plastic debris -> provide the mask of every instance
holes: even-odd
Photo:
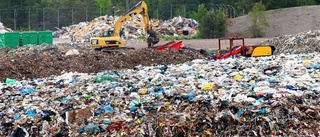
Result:
[[[106,70],[95,73],[85,73],[71,72],[39,78],[19,80],[12,84],[0,83],[1,90],[0,113],[2,123],[1,124],[0,136],[11,136],[16,129],[16,133],[25,130],[31,136],[143,136],[319,136],[320,127],[319,118],[320,69],[316,66],[320,64],[320,54],[316,53],[304,54],[286,54],[255,58],[231,58],[220,60],[193,59],[182,63],[177,63],[153,65],[136,65],[130,69]]]
[[[17,80],[15,79],[6,78],[5,83],[8,84],[12,84],[16,83]]]
[[[114,27],[115,23],[119,17],[114,17],[105,15],[107,16],[103,16],[96,18],[89,22],[81,22],[78,24],[63,27],[52,33],[54,36],[62,38],[71,38],[72,41],[81,42],[87,41],[90,37],[97,36],[103,33],[104,30],[108,30]],[[164,21],[155,19],[150,19],[153,30],[155,30],[157,34],[165,36],[188,35],[193,35],[197,34],[198,22],[192,19],[179,16],[177,17],[173,17],[172,19]],[[124,35],[130,39],[135,39],[145,35],[144,28],[145,24],[141,21],[143,16],[137,15],[130,19],[125,23],[123,25],[125,31]],[[109,20],[107,19],[112,18]]]

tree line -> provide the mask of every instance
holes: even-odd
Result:
[[[112,14],[114,5],[116,11],[124,11],[139,2],[141,0],[8,0],[0,3],[0,9],[14,8],[18,9],[41,8],[54,8],[52,9],[61,8],[66,8],[79,7],[83,8],[90,7],[90,9],[96,8],[92,12],[98,13],[101,9],[103,13]],[[205,4],[207,8],[212,8],[212,4],[219,4],[230,5],[234,7],[235,11],[238,15],[247,14],[251,10],[255,3],[260,2],[261,0],[143,0],[148,4],[149,8],[149,13],[152,18],[156,18],[156,12],[158,11],[158,17],[164,19],[168,19],[171,11],[171,7],[173,7],[173,12],[177,13],[181,13],[181,7],[184,6],[189,11],[185,11],[189,14],[195,10],[197,10],[198,4]],[[282,8],[301,6],[310,5],[315,5],[320,4],[320,0],[262,0],[262,5],[263,3],[267,10]],[[160,7],[161,11],[159,11]]]
[[[91,20],[102,15],[121,15],[141,0],[7,0],[0,3],[0,22],[3,22],[7,26],[13,28],[16,30],[24,30],[28,28],[32,30],[42,30],[47,29],[51,30],[57,27],[67,26],[81,22]],[[320,0],[143,0],[148,4],[150,18],[156,18],[166,20],[176,16],[182,16],[195,18],[197,21],[202,22],[201,16],[204,16],[206,12],[212,9],[216,11],[221,10],[227,11],[230,15],[232,17],[240,16],[248,14],[253,8],[255,3],[261,2],[266,10],[309,5],[316,5],[320,4]],[[198,8],[202,5],[201,9]],[[220,18],[221,14],[219,14]],[[215,21],[218,23],[222,23]]]

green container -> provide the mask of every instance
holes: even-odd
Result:
[[[5,34],[4,33],[0,33],[0,49],[3,48],[5,48]]]
[[[38,38],[37,40],[38,35],[37,32],[22,32],[21,35],[22,40],[22,44],[23,46],[31,44],[32,45],[37,45],[38,43]]]
[[[38,33],[38,43],[39,45],[44,43],[52,45],[53,44],[53,40],[52,31],[41,31],[39,32]]]
[[[20,34],[19,32],[6,32],[5,35],[5,45],[10,48],[18,48],[19,44]]]

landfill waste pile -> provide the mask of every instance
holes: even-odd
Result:
[[[276,37],[275,37],[264,42],[263,44],[270,44],[275,46],[276,48],[274,54],[289,53],[297,54],[304,53],[308,53],[319,52],[320,50],[320,30],[316,30],[312,31],[308,31],[299,33],[294,35],[295,34],[289,35],[284,35]]]
[[[147,64],[135,66],[133,69],[107,70],[96,73],[82,73],[70,71],[60,75],[52,75],[48,77],[36,77],[30,80],[6,79],[5,83],[0,83],[0,96],[1,136],[97,136],[166,136],[257,136],[319,136],[320,128],[319,84],[320,72],[320,54],[315,53],[311,54],[300,54],[284,55],[256,58],[241,58],[212,61],[204,59],[195,59],[179,64],[146,66]],[[79,56],[71,57],[73,62],[69,61],[59,50],[38,51],[29,49],[24,59],[15,54],[9,61],[16,65],[9,73],[23,69],[29,69],[23,74],[32,73],[34,68],[39,73],[45,72],[50,73],[53,69],[63,70],[55,62],[60,60],[67,63],[61,64],[70,67],[69,62],[75,66],[85,62],[86,66],[81,65],[81,69],[87,70],[89,65],[93,69],[109,63],[105,60],[112,57],[102,58],[101,54],[96,57],[79,50]],[[117,55],[122,58],[141,56],[145,54],[162,55],[155,52],[142,50],[136,52]],[[152,58],[158,61],[169,59],[173,61],[172,51],[162,51],[163,55],[159,58]],[[33,61],[28,63],[32,69],[22,65],[24,61]],[[33,67],[38,62],[43,62],[46,66]],[[138,61],[148,60],[142,57]],[[83,56],[90,56],[90,58],[83,59]],[[48,56],[56,56],[47,60]]]
[[[11,29],[4,26],[3,23],[0,22],[0,33],[11,32],[13,31]]]
[[[119,17],[114,17],[106,15],[107,16],[102,16],[95,19],[89,22],[84,22],[66,27],[58,28],[58,30],[52,33],[55,37],[66,38],[72,38],[73,41],[83,41],[81,42],[87,41],[90,37],[94,36],[98,36],[105,31],[113,28],[115,23]],[[150,20],[152,28],[156,31],[158,35],[168,36],[179,35],[193,35],[197,33],[196,28],[197,30],[198,22],[192,19],[179,16],[173,18],[169,20],[164,21],[155,19]],[[146,35],[145,29],[145,25],[143,19],[141,15],[136,16],[131,18],[130,20],[123,24],[124,31],[128,32],[127,37],[130,39],[138,38]],[[123,34],[126,35],[126,33]]]
[[[3,81],[7,78],[24,79],[29,79],[54,75],[59,75],[64,72],[72,72],[95,73],[105,70],[131,69],[139,65],[145,66],[167,64],[178,64],[200,58],[206,58],[196,51],[187,50],[179,51],[172,50],[160,51],[149,49],[143,49],[131,51],[111,52],[112,53],[95,51],[94,48],[90,48],[82,46],[68,44],[48,45],[43,44],[38,46],[24,46],[17,49],[12,49],[6,48],[0,49],[0,80]]]

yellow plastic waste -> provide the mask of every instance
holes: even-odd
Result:
[[[119,101],[118,100],[114,100],[114,105],[120,104],[119,103]]]
[[[208,82],[210,83],[204,83],[199,87],[203,90],[208,91],[212,90],[215,86],[214,83]]]
[[[123,136],[124,134],[124,136],[128,134],[125,132],[126,131],[122,129],[121,132]]]
[[[204,69],[208,69],[208,66],[205,65],[200,68]]]
[[[255,80],[250,80],[249,83],[250,84],[252,85],[255,84]]]
[[[306,66],[308,66],[312,63],[308,60],[307,60],[302,63]]]
[[[233,76],[234,79],[239,81],[242,80],[243,77],[239,74],[237,74]]]
[[[99,101],[102,99],[100,97],[96,97],[96,101],[100,102]]]
[[[168,110],[172,110],[173,108],[170,104],[168,107]]]
[[[165,125],[162,123],[159,124],[160,128],[161,127]]]
[[[169,106],[171,103],[172,102],[167,102],[166,101],[165,106]]]
[[[55,117],[56,116],[50,116],[51,121],[54,121]]]
[[[139,119],[137,119],[137,123],[140,124],[141,124],[141,120]]]
[[[213,134],[209,131],[207,131],[205,132],[209,135],[211,135]]]

